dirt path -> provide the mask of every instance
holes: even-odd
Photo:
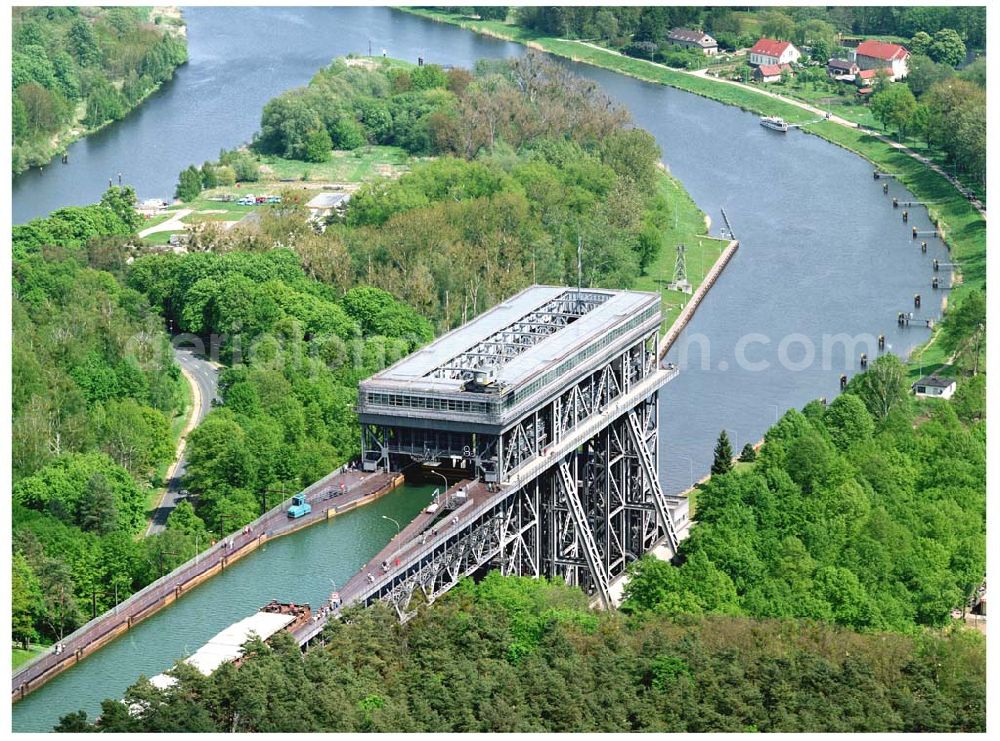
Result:
[[[175,212],[171,212],[171,218],[161,223],[148,228],[139,232],[138,237],[143,238],[154,233],[166,231],[177,231],[189,229],[189,225],[183,223],[181,220],[192,213],[194,209],[181,209]]]

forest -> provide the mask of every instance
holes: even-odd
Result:
[[[194,555],[216,537],[249,522],[286,495],[268,491],[296,492],[355,455],[358,435],[352,409],[358,381],[432,338],[431,324],[383,290],[359,285],[345,294],[305,276],[299,258],[289,250],[149,255],[128,264],[135,218],[131,188],[111,188],[99,205],[61,210],[14,230],[13,462],[14,638],[22,643],[57,639]],[[183,384],[163,320],[190,337],[218,338],[228,367],[219,382],[224,407],[212,411],[188,440],[189,488],[197,496],[172,512],[165,532],[143,538],[152,490],[161,485],[162,468],[172,459],[176,441],[172,426],[184,406]]]
[[[403,626],[390,608],[378,607],[357,612],[327,628],[325,645],[302,654],[292,637],[280,633],[267,644],[251,640],[241,668],[225,665],[208,678],[184,664],[174,671],[180,683],[162,693],[142,678],[127,691],[124,703],[115,698],[104,700],[96,726],[81,711],[64,716],[56,729],[67,732],[627,732],[802,732],[985,732],[985,639],[975,631],[927,632],[919,634],[859,633],[819,621],[761,620],[723,615],[676,618],[652,611],[636,615],[588,610],[584,594],[564,584],[491,574],[478,583],[468,580]]]
[[[318,155],[337,148],[391,143],[419,156],[399,180],[379,179],[354,192],[343,219],[334,219],[321,235],[304,228],[304,211],[291,196],[280,218],[270,218],[257,242],[277,233],[301,256],[308,274],[346,291],[359,282],[389,291],[433,322],[436,330],[448,330],[530,283],[561,283],[575,278],[577,244],[582,242],[584,279],[588,284],[627,288],[661,250],[673,223],[673,212],[662,191],[665,179],[658,169],[660,151],[651,134],[630,125],[627,111],[613,104],[597,87],[535,54],[507,62],[480,62],[474,71],[404,64],[393,60],[338,60],[318,73],[307,87],[286,92],[266,105],[253,150],[308,160],[308,141],[324,139]],[[228,170],[248,154],[224,153],[220,160],[200,168],[203,178]],[[196,188],[197,169],[181,178]]]
[[[22,7],[13,9],[12,46],[12,167],[15,174],[31,166],[44,166],[60,148],[59,140],[72,129],[91,130],[123,117],[153,90],[173,76],[173,70],[188,59],[184,37],[173,32],[169,16],[153,16],[149,7],[82,8],[68,7]]]
[[[180,683],[162,692],[141,678],[126,692],[125,703],[108,698],[95,724],[82,711],[62,717],[61,731],[142,732],[494,732],[645,731],[678,732],[982,732],[985,728],[985,636],[949,618],[980,582],[985,568],[985,399],[980,386],[968,382],[951,402],[910,398],[899,359],[885,354],[829,405],[818,400],[788,413],[768,431],[763,445],[734,464],[727,446],[724,463],[697,495],[697,522],[675,565],[647,556],[632,564],[621,611],[592,610],[585,595],[561,582],[502,576],[495,571],[466,580],[401,626],[391,607],[352,608],[326,628],[324,643],[302,654],[293,639],[280,633],[267,644],[251,639],[242,666],[225,665],[208,678],[182,663],[170,671]]]
[[[111,188],[97,205],[64,209],[13,229],[13,635],[17,641],[55,640],[295,491],[355,455],[358,435],[352,410],[358,381],[531,282],[571,282],[579,240],[586,284],[627,287],[662,247],[673,214],[662,192],[656,142],[592,86],[534,55],[514,61],[482,63],[474,71],[336,61],[306,86],[268,103],[253,149],[309,159],[340,145],[392,142],[419,158],[406,175],[365,185],[322,231],[309,226],[301,193],[286,191],[281,203],[262,207],[254,230],[198,230],[182,255],[141,246],[131,188]],[[908,397],[905,368],[892,356],[883,356],[832,402],[789,412],[771,429],[755,459],[724,467],[697,493],[695,526],[675,568],[647,558],[635,563],[622,611],[591,612],[582,593],[560,584],[492,575],[466,582],[403,626],[385,609],[356,611],[328,628],[326,645],[303,655],[287,636],[249,645],[248,660],[205,677],[181,667],[178,687],[161,693],[142,679],[120,700],[106,700],[96,726],[81,712],[63,717],[59,731],[165,731],[985,731],[985,640],[948,618],[981,580],[985,566],[985,394],[982,374],[972,371],[951,403],[918,402]],[[221,401],[189,438],[186,486],[193,496],[175,509],[164,533],[142,538],[150,493],[174,449],[173,423],[187,405],[166,329],[219,347]],[[968,340],[986,317],[983,296],[972,292],[944,321],[940,339],[959,359],[975,357]],[[251,169],[242,155],[227,154],[210,168]]]
[[[13,229],[12,457],[13,489],[13,631],[19,641],[57,638],[156,577],[158,539],[134,540],[145,529],[148,490],[173,452],[172,422],[184,407],[183,383],[160,318],[141,294],[120,282],[126,256],[123,245],[135,227],[132,188],[111,188],[98,205],[60,210],[45,218]]]
[[[985,574],[985,397],[981,380],[963,379],[954,401],[918,403],[909,397],[903,366],[895,356],[883,355],[828,406],[818,402],[788,412],[768,433],[755,459],[714,477],[697,493],[697,525],[682,546],[680,568],[647,558],[637,564],[623,610],[671,615],[729,614],[765,618],[801,618],[834,622],[861,631],[913,632],[918,626],[942,626],[971,597]]]
[[[676,27],[700,28],[711,34],[723,48],[733,49],[752,45],[761,35],[808,45],[814,36],[830,41],[837,35],[890,36],[909,39],[919,32],[933,35],[945,28],[953,30],[970,50],[984,51],[986,47],[985,10],[984,6],[868,6],[773,6],[753,8],[738,8],[719,6],[666,6],[630,7],[608,6],[542,7],[515,8],[512,18],[520,25],[555,37],[597,39],[619,48],[635,41],[662,44],[671,30]],[[454,11],[476,14],[477,8],[448,8]],[[492,10],[494,17],[508,18],[509,12],[500,17],[499,10]]]
[[[437,110],[451,136],[437,158],[417,164],[399,180],[372,183],[356,194],[344,220],[319,233],[310,227],[300,192],[289,191],[281,204],[265,207],[255,230],[196,232],[185,255],[144,250],[134,235],[139,223],[132,189],[111,187],[97,205],[62,209],[12,229],[15,315],[14,370],[14,635],[21,643],[55,640],[189,558],[219,534],[236,529],[357,454],[358,434],[352,409],[358,381],[534,281],[564,282],[575,270],[576,239],[585,242],[585,280],[596,285],[627,285],[661,246],[670,213],[657,188],[659,151],[649,133],[627,126],[627,116],[589,85],[536,58],[465,71],[409,67],[410,83],[400,82],[394,66],[371,70],[337,62],[319,75],[331,91],[315,100],[350,111],[359,129],[361,104],[386,105],[386,100],[356,92],[372,89],[392,98],[392,84],[412,90],[414,76],[428,75],[434,95],[451,99],[451,106],[494,107],[469,123],[451,109]],[[144,538],[145,518],[166,464],[171,460],[184,404],[183,383],[165,329],[219,348],[221,402],[188,438],[188,470],[183,485],[193,497],[173,512],[165,532]],[[396,121],[393,132],[428,131],[419,115]],[[260,139],[276,140],[265,111]],[[290,125],[280,130],[293,142],[297,131]]]

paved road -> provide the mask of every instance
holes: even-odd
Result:
[[[174,348],[175,357],[187,381],[191,385],[193,410],[179,442],[175,460],[167,474],[168,480],[167,487],[149,524],[146,536],[162,531],[165,527],[168,516],[182,498],[180,484],[186,469],[185,449],[187,436],[211,410],[212,400],[217,397],[218,383],[218,366],[207,360],[194,354],[193,350]]]

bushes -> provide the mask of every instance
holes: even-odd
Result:
[[[31,165],[44,165],[56,151],[52,138],[63,133],[77,123],[76,104],[85,101],[83,124],[88,127],[96,127],[121,118],[156,86],[172,76],[174,68],[187,59],[186,42],[161,30],[143,25],[149,10],[94,9],[84,16],[77,12],[53,13],[47,8],[20,8],[14,14],[12,69],[12,89],[14,93],[13,164],[15,173]]]
[[[980,425],[963,428],[950,404],[937,404],[925,411],[929,418],[915,429],[909,401],[904,397],[885,403],[893,395],[892,384],[876,381],[856,384],[858,389],[884,391],[857,397],[850,388],[825,409],[811,404],[803,414],[792,411],[770,430],[753,466],[713,478],[698,495],[698,524],[681,547],[682,565],[678,570],[644,558],[635,568],[623,609],[688,614],[727,611],[731,603],[739,614],[761,617],[795,617],[828,620],[860,630],[914,631],[917,625],[938,626],[947,623],[951,609],[959,607],[985,573],[985,451]],[[735,584],[735,599],[724,608],[707,606],[698,596],[714,582]],[[879,374],[875,366],[864,375]]]
[[[403,625],[382,605],[358,612],[327,630],[323,646],[301,655],[294,641],[280,633],[267,645],[254,641],[240,669],[225,666],[208,678],[184,667],[178,667],[179,688],[162,693],[141,680],[126,693],[125,703],[145,698],[147,710],[130,715],[117,697],[103,703],[98,729],[105,731],[218,731],[521,732],[916,731],[920,730],[983,731],[985,727],[985,641],[975,632],[924,636],[862,635],[829,625],[718,616],[680,621],[652,613],[624,620],[620,613],[589,611],[579,590],[554,582],[501,576],[494,571],[477,584],[469,580]],[[63,728],[82,728],[79,717],[66,717]]]

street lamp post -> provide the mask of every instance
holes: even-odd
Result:
[[[775,413],[774,420],[775,424],[777,424],[779,420],[779,405],[777,404],[770,404],[769,406],[773,407]]]
[[[444,488],[442,491],[443,494],[447,490],[449,485],[447,478],[443,474],[438,471],[431,469],[429,472],[443,479],[444,484]]]
[[[394,523],[397,529],[396,538],[398,538],[401,530],[399,522],[393,518],[385,515],[381,515],[382,519],[388,520]],[[397,543],[396,549],[393,555],[393,560],[396,561],[400,548],[401,543]]]

